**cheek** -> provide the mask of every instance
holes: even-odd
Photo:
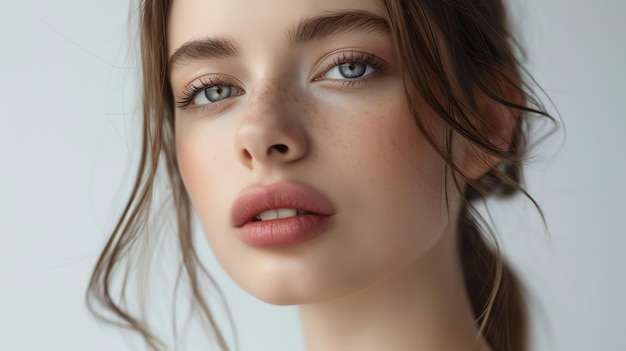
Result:
[[[224,203],[227,197],[225,190],[229,189],[228,182],[229,177],[224,177],[224,170],[228,168],[227,161],[223,156],[225,144],[224,136],[211,131],[216,128],[207,128],[200,124],[180,123],[177,125],[176,140],[176,152],[178,160],[178,165],[184,185],[197,212],[201,214],[200,218],[203,223],[215,223],[215,219],[223,215],[217,204]],[[214,218],[205,218],[210,215]]]
[[[441,199],[444,192],[443,184],[445,163],[419,130],[411,114],[402,101],[389,100],[386,104],[368,106],[361,115],[353,116],[352,120],[342,131],[342,135],[337,136],[341,143],[335,152],[339,161],[344,163],[344,177],[360,187],[362,193],[370,193],[377,196],[376,201],[382,206],[381,201],[393,201],[395,209],[403,205],[415,206],[424,204],[428,210]],[[384,203],[391,206],[393,203]]]
[[[334,179],[338,179],[334,185],[336,194],[342,194],[340,199],[345,227],[339,230],[345,234],[343,244],[336,247],[351,248],[343,251],[346,263],[355,266],[347,270],[353,275],[362,274],[361,281],[372,280],[372,276],[383,276],[418,258],[431,248],[441,237],[449,222],[446,213],[443,179],[445,163],[420,132],[412,116],[403,102],[389,99],[384,103],[368,106],[361,114],[351,116],[352,121],[342,128],[337,128],[335,155],[333,171]]]
[[[176,132],[176,150],[178,161],[178,166],[185,186],[191,197],[196,197],[196,194],[202,193],[204,188],[212,183],[210,178],[212,165],[217,161],[207,148],[206,143],[202,142],[202,136],[197,133],[186,132],[183,128],[178,128],[184,130]]]

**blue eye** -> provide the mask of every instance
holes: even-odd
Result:
[[[240,90],[234,86],[228,85],[214,85],[206,88],[198,92],[196,96],[194,97],[193,102],[196,105],[205,105],[217,102],[223,100],[232,96],[240,94]]]
[[[361,62],[346,62],[337,65],[333,67],[322,76],[327,79],[335,79],[339,80],[346,79],[355,79],[363,77],[368,75],[374,72],[375,68],[365,63]]]

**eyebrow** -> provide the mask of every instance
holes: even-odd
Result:
[[[214,58],[231,58],[241,56],[241,49],[234,40],[224,37],[209,37],[190,41],[184,44],[173,53],[169,59],[168,64],[168,69],[170,73],[186,63],[194,60]]]
[[[313,17],[305,18],[286,32],[286,38],[288,45],[294,47],[314,41],[322,40],[329,36],[343,33],[362,32],[389,34],[390,28],[388,21],[384,18],[367,11],[348,10],[333,12]],[[171,55],[168,62],[168,69],[170,73],[186,63],[200,59],[223,58],[232,58],[241,56],[242,50],[233,39],[225,37],[208,37],[201,39],[193,40],[184,44]]]
[[[314,41],[322,40],[329,36],[343,33],[358,32],[367,32],[387,34],[391,31],[388,21],[382,17],[366,11],[358,11],[353,10],[349,11],[333,12],[328,14],[307,18],[303,20],[296,26],[287,31],[287,41],[292,47]]]

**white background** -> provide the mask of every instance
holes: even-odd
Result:
[[[97,323],[85,309],[84,292],[90,272],[128,192],[138,142],[136,65],[128,51],[128,1],[31,0],[3,1],[0,26],[0,350],[137,350],[119,330]],[[626,83],[626,2],[618,0],[528,0],[516,1],[515,20],[523,29],[522,41],[528,50],[528,67],[556,104],[567,129],[541,148],[542,153],[527,171],[530,191],[544,208],[550,231],[546,234],[528,202],[517,201],[494,212],[505,250],[522,275],[533,297],[534,350],[626,350],[626,279],[625,190],[626,160],[624,156]],[[292,308],[269,306],[256,301],[231,284],[209,256],[210,268],[227,294],[235,316],[243,351],[270,350],[303,350],[296,314]]]

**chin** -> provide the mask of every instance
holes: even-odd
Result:
[[[275,255],[257,252],[258,256],[244,262],[224,262],[224,268],[236,284],[253,296],[262,301],[270,304],[284,306],[310,304],[331,301],[353,293],[361,289],[369,279],[356,279],[357,275],[353,274],[342,275],[338,274],[341,270],[329,268],[326,264],[337,265],[338,263],[311,259],[311,253],[300,255]]]
[[[297,277],[281,274],[268,274],[265,280],[261,281],[246,279],[243,281],[239,279],[234,279],[236,283],[250,294],[260,300],[266,303],[280,306],[309,304],[322,302],[332,300],[342,295],[340,287],[336,286],[330,286],[321,281],[314,279],[303,274],[299,274]]]
[[[295,296],[291,294],[287,294],[279,292],[275,293],[272,292],[268,293],[261,293],[259,294],[251,293],[254,297],[264,302],[272,305],[281,306],[293,306],[311,303],[311,301],[305,297],[299,296]]]
[[[266,303],[279,306],[315,304],[336,301],[358,293],[379,282],[385,278],[385,270],[380,266],[374,269],[367,269],[361,270],[344,262],[311,260],[300,257],[300,260],[293,260],[289,262],[278,260],[267,259],[262,262],[257,261],[253,269],[245,270],[241,265],[229,273],[234,282],[253,296]],[[328,265],[335,266],[329,269]],[[393,267],[384,267],[393,270]]]

